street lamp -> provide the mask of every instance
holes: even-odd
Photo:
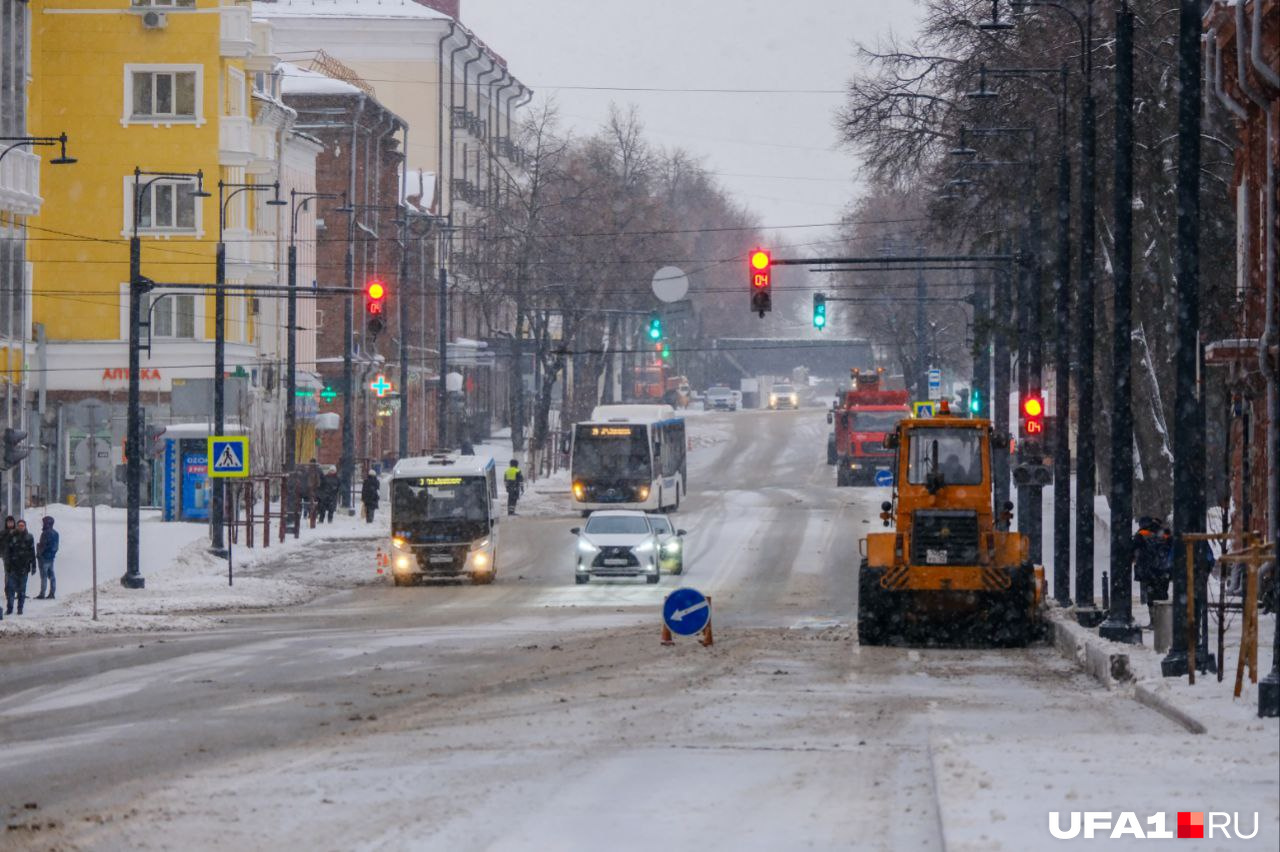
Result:
[[[34,136],[12,137],[0,137],[0,143],[11,142],[0,154],[0,162],[11,151],[17,148],[26,146],[37,147],[60,145],[60,155],[48,161],[53,165],[65,165],[77,163],[77,159],[68,157],[66,153],[66,146],[68,139],[67,135],[64,131],[58,137],[40,137]]]
[[[129,264],[129,282],[130,286],[126,466],[127,502],[126,529],[126,572],[121,579],[122,586],[132,589],[144,589],[145,579],[140,572],[141,463],[143,441],[140,390],[141,299],[155,283],[141,274],[141,242],[139,232],[143,194],[159,181],[168,180],[188,182],[195,180],[196,188],[191,194],[195,198],[210,198],[210,194],[203,189],[203,170],[193,172],[145,171],[135,166]],[[149,178],[144,184],[140,179],[145,176]]]
[[[214,380],[214,427],[216,436],[224,435],[225,424],[225,310],[226,248],[224,238],[227,204],[240,193],[273,190],[276,196],[266,202],[272,206],[283,206],[289,203],[279,197],[279,181],[270,184],[228,183],[220,180],[218,184],[219,212],[219,230],[216,248]],[[224,531],[224,514],[225,494],[223,483],[219,482],[212,488],[211,513],[211,550],[218,555],[225,554]]]
[[[296,190],[290,190],[291,206],[290,238],[287,253],[288,286],[287,303],[287,345],[285,471],[293,471],[297,465],[296,452],[297,430],[296,418],[297,370],[297,256],[296,236],[299,212],[307,207],[311,200],[340,198],[338,193],[300,193]]]

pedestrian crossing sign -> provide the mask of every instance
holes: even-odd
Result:
[[[913,418],[919,419],[922,418],[930,418],[934,416],[935,410],[935,405],[933,401],[925,402],[917,402],[912,402],[912,410]]]
[[[249,474],[249,438],[244,436],[210,436],[207,440],[207,469],[209,478],[247,478]]]

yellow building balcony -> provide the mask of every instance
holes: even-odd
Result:
[[[254,48],[251,17],[252,11],[248,3],[233,5],[224,5],[219,8],[220,18],[221,56],[231,58],[247,58],[252,55]]]
[[[41,158],[37,155],[19,148],[13,148],[0,162],[0,209],[23,215],[34,215],[39,212],[42,202],[39,182]]]
[[[254,158],[252,134],[252,119],[247,116],[219,116],[219,148],[220,164],[224,166],[247,166]]]

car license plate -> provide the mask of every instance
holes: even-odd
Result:
[[[927,564],[947,564],[948,560],[947,550],[943,549],[926,549],[926,560]]]
[[[451,555],[431,555],[429,558],[429,562],[433,564],[443,564],[452,563],[453,559]]]
[[[605,565],[610,566],[624,566],[628,563],[626,559],[605,559],[603,561]]]

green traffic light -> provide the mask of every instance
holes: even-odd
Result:
[[[668,345],[664,345],[661,351],[661,358],[665,361],[670,359],[670,349]]]
[[[661,329],[659,325],[655,324],[650,326],[649,333],[650,338],[656,341],[660,339],[662,335]]]
[[[981,412],[981,400],[979,390],[975,388],[970,391],[969,408],[971,413],[977,414]]]

